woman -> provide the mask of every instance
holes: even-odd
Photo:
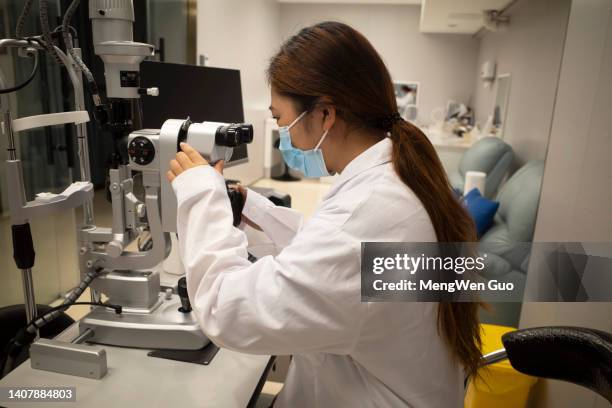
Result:
[[[360,303],[360,245],[362,241],[476,241],[473,223],[454,196],[441,164],[430,142],[417,128],[399,117],[390,75],[377,52],[361,34],[342,23],[328,22],[306,28],[289,39],[273,58],[267,72],[271,89],[271,111],[280,128],[280,147],[287,164],[314,178],[339,172],[339,177],[306,224],[295,211],[274,205],[252,190],[247,190],[243,219],[263,230],[283,250],[276,256],[266,256],[251,264],[247,259],[247,240],[242,230],[234,228],[220,163],[214,168],[185,144],[167,174],[177,195],[180,250],[186,271],[189,294],[203,331],[217,345],[246,353],[294,356],[283,388],[275,407],[461,407],[464,375],[477,369],[480,342],[476,303]]]

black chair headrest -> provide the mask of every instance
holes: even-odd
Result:
[[[507,352],[510,363],[517,370],[525,374],[538,377],[562,380],[584,386],[598,393],[612,403],[612,334],[594,329],[575,327],[542,327],[523,329],[508,333],[502,336],[502,341]]]

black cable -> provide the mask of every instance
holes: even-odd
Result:
[[[76,52],[73,47],[68,27],[69,27],[69,23],[81,0],[73,0],[68,7],[62,20],[62,33],[67,53],[71,56],[77,67],[81,70],[87,81],[86,85],[88,90],[92,96],[93,102],[96,107],[99,108],[103,107],[101,98],[99,94],[98,88],[92,73]]]
[[[88,272],[75,289],[69,293],[67,297],[61,305],[50,310],[41,317],[37,317],[33,322],[28,322],[28,325],[19,331],[15,336],[7,345],[5,349],[6,358],[0,365],[0,376],[5,376],[12,364],[13,359],[22,351],[24,347],[30,344],[36,338],[37,330],[56,318],[61,314],[60,310],[65,309],[74,304],[84,302],[77,302],[77,300],[91,283],[99,274],[103,268],[97,268]],[[119,313],[122,311],[119,309],[115,309]],[[85,304],[92,304],[88,302]]]
[[[5,347],[5,356],[0,366],[0,379],[7,374],[13,369],[12,365],[15,358],[20,354],[24,347],[29,346],[36,337],[36,330],[41,328],[48,322],[45,317],[57,312],[65,310],[75,305],[90,305],[107,307],[114,309],[116,314],[122,314],[122,306],[99,302],[74,302],[72,303],[62,304],[51,309],[41,316],[33,319],[13,337]],[[42,318],[43,324],[37,323]],[[33,326],[35,330],[30,330]]]
[[[44,45],[48,53],[52,56],[56,63],[62,64],[62,61],[55,49],[53,40],[49,24],[48,11],[48,0],[39,0],[39,14],[42,32],[42,36],[44,40],[45,44]]]
[[[23,26],[25,25],[25,21],[30,12],[31,8],[33,4],[34,0],[26,0],[24,6],[20,15],[18,18],[15,31],[16,35],[17,39],[18,38],[22,37],[23,31]]]
[[[57,311],[63,311],[75,305],[86,305],[101,306],[110,308],[114,309],[116,314],[122,314],[122,306],[118,305],[99,302],[73,302],[75,303],[64,304],[54,307],[50,309],[44,314],[31,320],[26,326],[30,326],[32,325],[38,329],[42,328],[45,325],[39,326],[35,323],[38,319],[42,319],[46,324],[45,317]]]
[[[35,42],[43,48],[45,48],[45,45],[44,40],[36,36],[31,36],[33,37],[29,37],[25,38],[26,41],[31,42]]]
[[[71,25],[69,25],[67,26],[70,31],[73,38],[74,39],[78,39],[78,35],[76,29],[76,28]],[[60,25],[53,30],[52,29],[52,33],[57,34],[55,33],[61,32],[63,27]]]
[[[153,242],[152,237],[149,230],[144,230],[138,235],[137,240],[137,244],[138,250],[142,252],[151,250],[153,246]],[[145,235],[145,232],[149,232],[149,233]]]
[[[22,83],[16,86],[9,88],[4,89],[0,89],[0,94],[4,94],[14,92],[19,90],[23,88],[29,84],[34,78],[36,74],[36,72],[38,68],[38,52],[34,53],[34,65],[29,77]]]

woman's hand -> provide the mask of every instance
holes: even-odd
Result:
[[[238,183],[236,186],[237,190],[241,193],[242,196],[244,201],[246,202],[247,194],[247,189],[242,186],[242,185]]]
[[[181,151],[176,154],[176,158],[170,161],[170,169],[166,175],[169,181],[172,182],[178,175],[191,168],[209,164],[207,160],[202,157],[199,152],[194,149],[186,143],[180,143]],[[223,174],[223,169],[224,163],[222,159],[213,166],[221,174]]]
[[[230,186],[240,192],[242,196],[244,202],[246,203],[248,190],[240,184],[238,182],[237,184]],[[247,217],[243,214],[241,216],[242,221],[253,228],[260,231],[263,231],[261,227],[252,221]]]

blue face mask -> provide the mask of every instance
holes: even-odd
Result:
[[[281,152],[284,160],[289,167],[303,173],[305,177],[314,178],[328,176],[329,174],[325,164],[322,152],[319,147],[329,132],[325,131],[315,148],[310,150],[302,150],[294,147],[291,143],[290,130],[307,112],[305,111],[296,118],[290,125],[279,127],[279,132],[280,138],[279,149]]]

